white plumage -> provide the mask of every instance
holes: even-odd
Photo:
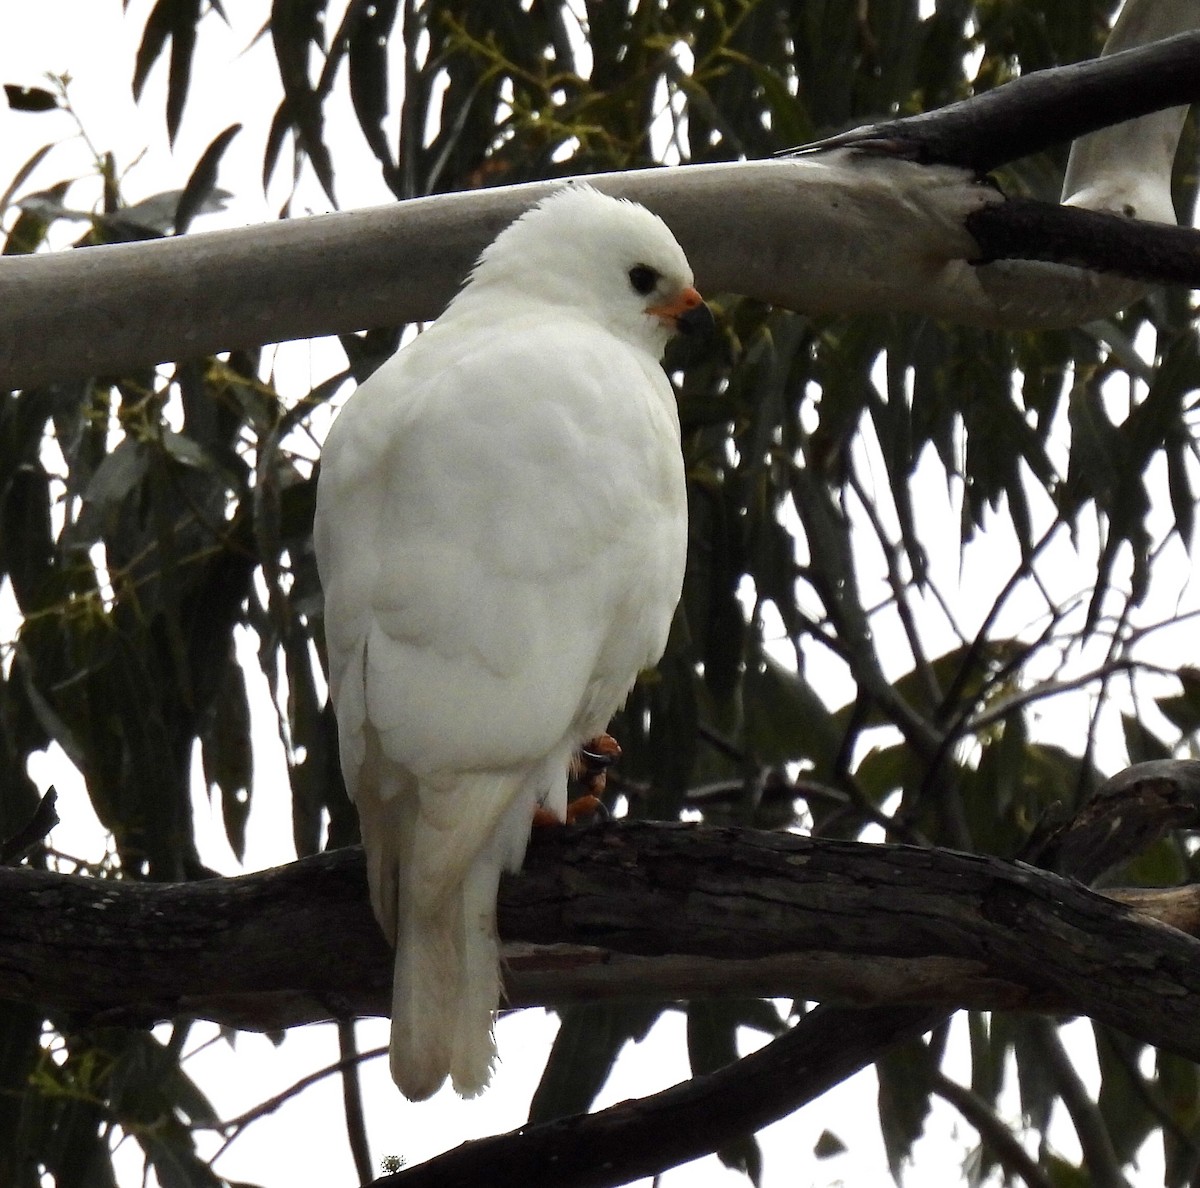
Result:
[[[564,818],[567,764],[581,743],[601,733],[641,670],[660,658],[682,584],[688,528],[675,396],[659,362],[670,335],[707,317],[682,250],[662,221],[641,207],[580,187],[560,190],[517,220],[485,250],[471,278],[438,321],[367,380],[342,410],[323,449],[314,541],[325,593],[325,626],[344,777],[359,812],[374,912],[395,950],[391,1074],[407,1097],[423,1100],[449,1078],[464,1097],[485,1088],[496,1056],[491,1026],[500,991],[495,902],[500,872],[519,868],[538,804]]]

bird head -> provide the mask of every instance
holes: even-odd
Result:
[[[712,327],[712,315],[695,286],[692,270],[674,235],[659,217],[637,203],[610,197],[587,185],[571,185],[548,196],[506,228],[484,252],[472,276],[470,288],[512,287],[526,299],[543,300],[596,321],[623,339],[659,357],[673,334],[701,332]]]

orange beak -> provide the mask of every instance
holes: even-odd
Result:
[[[646,308],[648,313],[657,317],[667,324],[673,330],[686,334],[705,332],[710,331],[714,324],[711,312],[698,291],[692,285],[683,289],[671,301]]]

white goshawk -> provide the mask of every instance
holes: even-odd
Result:
[[[602,732],[640,672],[661,657],[683,580],[687,533],[685,486],[675,395],[659,363],[669,337],[711,321],[683,252],[664,222],[644,208],[583,186],[560,189],[511,224],[482,254],[470,279],[438,320],[364,382],[340,413],[323,449],[314,541],[325,595],[325,630],[344,777],[359,814],[374,912],[395,951],[391,1047],[392,1076],[406,1097],[426,1099],[449,1077],[464,1097],[485,1088],[495,1059],[493,1018],[500,991],[495,899],[501,871],[520,867],[536,807],[564,817],[568,763],[582,743]]]

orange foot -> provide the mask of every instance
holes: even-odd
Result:
[[[567,806],[565,820],[568,825],[605,811],[600,797],[605,789],[607,770],[621,755],[620,746],[612,736],[605,734],[587,742],[571,762],[569,772],[570,782],[584,790],[584,794],[570,801]],[[534,812],[533,823],[534,828],[561,824],[553,813],[543,808],[539,808]]]

